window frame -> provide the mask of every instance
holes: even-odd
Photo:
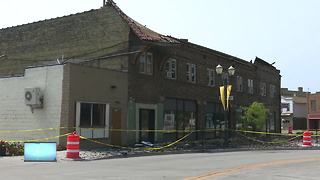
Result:
[[[317,101],[313,99],[314,100],[310,100],[310,108],[311,112],[316,112],[317,110]]]
[[[76,124],[76,130],[78,134],[88,138],[107,138],[109,137],[109,133],[110,113],[110,105],[109,103],[101,102],[80,101],[79,101],[76,101],[76,110],[75,114]],[[104,105],[104,125],[99,126],[101,125],[96,126],[94,125],[92,119],[90,121],[90,126],[86,125],[82,126],[81,123],[81,104],[90,104],[92,108],[92,106],[97,104]],[[93,117],[92,110],[90,110],[90,115],[91,119]]]
[[[215,87],[215,70],[210,68],[207,68],[207,72],[208,84],[206,84],[210,87]]]
[[[243,88],[244,90],[243,85],[243,80],[242,76],[239,76],[238,74],[237,79],[237,92],[243,92]],[[239,83],[240,80],[241,83]]]
[[[153,61],[154,63],[153,53],[151,52],[145,52],[141,53],[141,54],[139,58],[139,72],[140,74],[153,75],[154,64]],[[152,58],[149,58],[150,57]]]
[[[274,84],[270,84],[270,97],[273,98],[275,97],[276,93],[276,86]]]
[[[266,82],[260,82],[260,95],[264,97],[267,96],[267,91],[266,93],[267,89],[266,91],[267,87],[266,89],[267,86]]]
[[[83,127],[87,128],[88,127],[92,128],[101,127],[105,127],[106,125],[106,118],[107,120],[106,114],[107,108],[107,104],[101,103],[96,103],[84,102],[80,102],[80,117],[79,127]],[[95,125],[95,121],[96,122],[94,118],[95,109],[96,108],[94,107],[98,105],[103,105],[103,116],[104,114],[102,121],[104,123],[97,125]],[[82,112],[83,108],[82,110],[83,105],[90,105],[89,113],[90,117],[90,125],[82,125],[81,120],[82,116],[84,112]],[[99,121],[101,121],[100,119]]]
[[[187,77],[187,81],[191,83],[194,83],[195,84],[197,80],[196,79],[196,75],[197,71],[196,64],[190,63],[186,63],[187,69],[186,75]]]
[[[254,90],[253,79],[248,79],[248,93],[253,95],[254,94]]]
[[[198,117],[197,115],[198,111],[198,106],[195,100],[184,99],[174,98],[166,98],[166,100],[164,104],[164,111],[163,115],[164,119],[163,122],[165,125],[165,116],[166,116],[170,115],[174,117],[172,124],[174,124],[174,129],[184,130],[188,130],[192,129],[192,130],[196,129],[197,125]],[[172,127],[164,126],[163,129],[166,130],[172,129]]]
[[[165,73],[166,73],[165,75],[167,79],[169,79],[176,80],[177,78],[177,60],[173,58],[169,58],[166,62],[166,66],[165,64],[166,68]],[[174,68],[173,66],[174,64]]]
[[[289,112],[290,110],[290,103],[281,103],[281,111],[284,112]],[[283,109],[286,109],[286,111],[283,111]]]

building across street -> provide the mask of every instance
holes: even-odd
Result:
[[[282,129],[285,130],[289,130],[290,128],[293,130],[303,130],[307,129],[307,94],[308,92],[303,91],[303,87],[299,87],[297,91],[292,90],[288,90],[288,88],[281,88],[281,107]]]
[[[281,106],[282,130],[288,130],[291,128],[294,130],[318,130],[320,127],[320,107],[319,109],[320,93],[318,92],[314,93],[303,91],[303,87],[299,87],[297,91],[292,90],[288,90],[288,88],[281,88]]]

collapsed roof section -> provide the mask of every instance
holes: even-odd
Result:
[[[114,8],[119,14],[122,18],[129,26],[132,30],[138,37],[138,38],[142,40],[159,42],[174,43],[181,43],[177,39],[170,36],[166,36],[153,31],[150,29],[142,25],[125,14],[116,4],[113,0],[108,0],[107,5],[108,5]]]

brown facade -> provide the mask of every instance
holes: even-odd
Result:
[[[77,121],[77,108],[76,110],[77,103],[107,104],[110,106],[109,111],[109,117],[106,117],[109,123],[105,126],[111,129],[126,129],[127,127],[126,123],[127,115],[127,106],[128,74],[123,72],[79,65],[77,64],[66,64],[64,67],[63,94],[62,103],[61,107],[62,111],[61,127],[70,127],[69,130],[77,126],[76,119]],[[113,124],[112,119],[116,113],[118,122]],[[126,136],[120,134],[121,138]],[[125,141],[120,138],[121,142],[125,142]],[[107,137],[112,137],[112,132],[111,134]],[[90,126],[90,127],[98,128],[94,126]],[[117,126],[116,128],[112,126]]]
[[[307,125],[308,129],[314,130],[315,129],[320,129],[320,93],[318,92],[313,94],[309,93],[307,95],[307,102],[308,110]]]
[[[129,96],[139,103],[156,104],[165,104],[167,99],[176,99],[192,101],[196,102],[196,113],[197,117],[196,128],[201,129],[206,127],[206,114],[209,104],[215,104],[220,111],[216,116],[222,115],[218,89],[221,84],[221,78],[216,75],[214,87],[208,86],[207,68],[214,69],[219,63],[224,67],[228,67],[231,65],[236,68],[236,73],[231,82],[234,86],[233,94],[234,98],[231,104],[230,118],[231,122],[229,128],[234,128],[239,120],[236,116],[237,111],[242,106],[249,106],[252,102],[257,101],[264,103],[270,111],[270,121],[266,123],[268,131],[280,132],[280,120],[280,78],[279,71],[261,59],[257,58],[255,63],[250,63],[222,53],[186,43],[188,44],[176,45],[165,47],[154,45],[150,45],[148,52],[152,52],[154,59],[154,68],[152,76],[139,73],[139,65],[137,62],[129,64],[129,70],[132,74],[129,77]],[[176,79],[170,79],[166,78],[165,63],[169,58],[175,58],[177,65],[177,75]],[[186,63],[195,63],[197,71],[196,75],[197,79],[195,83],[188,82],[186,76]],[[241,93],[236,90],[236,77],[240,75],[243,79],[243,89]],[[248,94],[247,79],[252,79],[254,83],[253,90],[253,94]],[[261,82],[266,83],[267,88],[265,96],[261,96],[259,84]],[[270,89],[270,85],[277,87],[275,94],[271,98]]]

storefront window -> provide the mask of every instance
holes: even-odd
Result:
[[[176,119],[174,111],[169,111],[169,112],[167,111],[164,116],[164,130],[174,130],[175,128],[175,117]]]
[[[222,105],[219,103],[207,102],[206,106],[205,107],[205,126],[207,130],[206,133],[206,138],[214,138],[218,136],[223,131],[219,131],[222,130],[224,126],[223,117],[223,112]]]
[[[269,115],[269,127],[268,132],[274,132],[275,130],[275,121],[276,117],[274,116],[276,116],[276,112],[271,112]]]
[[[242,120],[243,112],[242,108],[239,107],[235,109],[235,114],[236,112],[235,116],[236,122],[236,129],[240,129],[245,125],[242,124]]]
[[[175,130],[176,128],[176,120],[177,116],[176,116],[177,104],[175,99],[167,99],[164,104],[165,109],[164,116],[164,130]]]
[[[191,100],[175,99],[171,98],[167,98],[164,104],[164,110],[165,108],[164,117],[164,129],[167,130],[174,130],[172,129],[181,130],[192,130],[196,128],[196,102]]]
[[[215,128],[214,119],[214,113],[206,113],[205,119],[206,121],[206,128]]]

